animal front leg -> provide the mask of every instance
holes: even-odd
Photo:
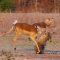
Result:
[[[45,53],[44,52],[44,46],[40,45],[39,46],[40,51],[39,54]],[[36,46],[35,44],[35,47],[36,52],[37,54],[38,50]]]
[[[38,52],[37,52],[39,55],[40,51],[39,47],[37,43],[33,37],[31,37],[31,38],[35,44],[37,48]]]

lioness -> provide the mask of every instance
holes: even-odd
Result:
[[[48,18],[43,22],[33,24],[36,28],[39,33],[38,32],[37,39],[36,40],[39,47],[40,51],[39,53],[43,53],[44,47],[44,45],[47,43],[45,42],[49,40],[51,43],[52,39],[51,41],[52,35],[52,34],[56,32],[52,31],[54,30],[56,25],[55,26],[55,21],[54,21],[52,17],[52,19]],[[36,54],[38,50],[37,49],[35,45]]]

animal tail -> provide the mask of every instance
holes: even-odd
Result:
[[[10,29],[10,30],[2,34],[1,36],[3,36],[10,33],[15,30],[15,25],[17,22],[17,21],[16,19],[13,23],[13,25]]]

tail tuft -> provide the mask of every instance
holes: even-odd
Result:
[[[12,23],[15,25],[18,21],[16,20]]]

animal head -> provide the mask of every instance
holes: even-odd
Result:
[[[48,31],[53,34],[54,33],[56,32],[53,30],[56,30],[56,24],[54,20],[54,18],[46,18],[45,21],[44,21],[48,28],[48,29],[45,30]]]
[[[47,26],[55,27],[53,26],[55,26],[55,23],[54,18],[46,18],[45,21],[44,21]]]

